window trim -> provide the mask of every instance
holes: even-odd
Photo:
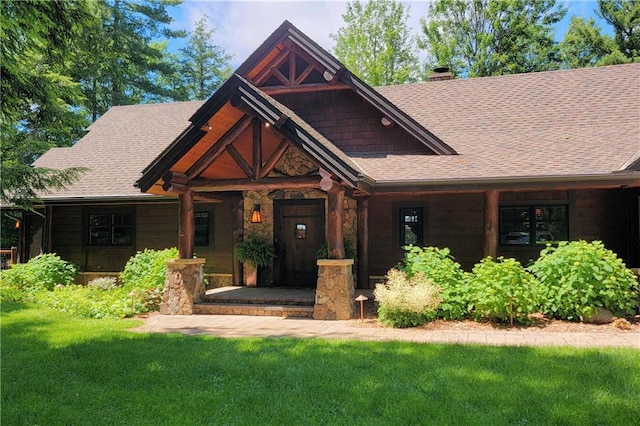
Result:
[[[111,248],[115,249],[124,248],[130,248],[135,246],[136,232],[136,221],[135,212],[132,208],[115,209],[109,209],[98,210],[93,208],[85,211],[85,222],[84,231],[86,235],[84,240],[86,247],[93,248]],[[92,243],[92,228],[100,225],[91,225],[91,215],[109,215],[109,225],[103,225],[109,228],[109,239],[110,243],[106,244],[100,244]],[[114,229],[118,227],[126,227],[130,229],[129,242],[128,244],[118,244],[114,243]],[[130,225],[118,225],[114,223],[114,217],[117,215],[130,215]]]
[[[395,210],[397,215],[397,223],[398,237],[397,242],[401,248],[410,245],[406,243],[405,225],[410,222],[405,221],[403,217],[406,216],[402,211],[409,210],[416,210],[419,212],[417,222],[420,228],[420,235],[417,235],[417,242],[412,245],[421,247],[425,245],[426,237],[425,233],[426,225],[426,217],[425,213],[426,209],[423,205],[407,205],[398,205]]]
[[[538,222],[535,218],[535,208],[558,207],[562,207],[565,209],[564,216],[564,222],[566,230],[566,239],[570,239],[570,204],[567,202],[559,202],[536,202],[516,203],[500,204],[498,214],[498,243],[500,247],[507,248],[521,247],[522,248],[539,247],[543,246],[543,243],[538,243],[535,236],[536,230],[536,223]],[[503,243],[502,234],[503,225],[502,212],[502,208],[528,208],[529,222],[527,241],[526,243],[507,244]],[[540,222],[561,222],[557,221],[540,220]]]
[[[194,232],[197,233],[198,226],[204,226],[202,225],[196,225],[196,218],[198,214],[207,214],[207,233],[206,244],[198,244],[194,234],[194,247],[212,247],[213,243],[213,212],[208,209],[200,209],[194,210]]]

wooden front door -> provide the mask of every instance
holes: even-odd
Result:
[[[306,199],[302,200],[274,200],[274,222],[275,242],[277,256],[274,273],[275,285],[290,287],[315,287],[317,280],[317,252],[325,242],[325,201],[321,199]]]

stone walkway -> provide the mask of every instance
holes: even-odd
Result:
[[[339,339],[350,340],[381,341],[396,340],[426,343],[467,344],[525,346],[619,347],[640,348],[640,333],[631,331],[591,332],[548,332],[536,330],[446,330],[398,329],[370,326],[357,320],[341,321],[323,321],[307,319],[257,316],[227,315],[193,315],[187,316],[153,315],[146,319],[144,324],[133,331],[167,333],[173,332],[194,335],[208,335],[231,338],[244,337],[282,337]]]

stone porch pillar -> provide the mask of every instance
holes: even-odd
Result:
[[[167,261],[167,272],[162,302],[159,313],[173,315],[190,315],[194,313],[194,303],[200,302],[202,296],[205,292],[203,269],[205,259],[199,258],[194,259],[173,259]]]
[[[355,291],[352,269],[354,259],[320,259],[316,262],[319,268],[313,316],[314,319],[329,320],[346,320],[351,319],[354,313],[355,305],[354,295]]]

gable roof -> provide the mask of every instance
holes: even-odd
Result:
[[[352,160],[321,134],[292,111],[268,95],[262,92],[246,80],[234,73],[225,84],[196,111],[190,119],[192,124],[161,153],[150,165],[143,170],[143,176],[135,183],[143,192],[148,191],[170,169],[199,142],[205,133],[202,129],[206,122],[229,102],[233,105],[243,104],[264,123],[272,126],[312,157],[320,166],[335,174],[348,184],[355,187],[362,178],[360,169]]]
[[[323,66],[329,74],[324,78],[333,82],[342,82],[380,112],[421,142],[435,154],[456,154],[455,150],[441,139],[414,119],[404,111],[349,71],[332,55],[303,33],[292,24],[285,20],[238,68],[235,73],[244,76],[248,76],[260,69],[261,64],[279,42],[285,39],[289,40]]]

